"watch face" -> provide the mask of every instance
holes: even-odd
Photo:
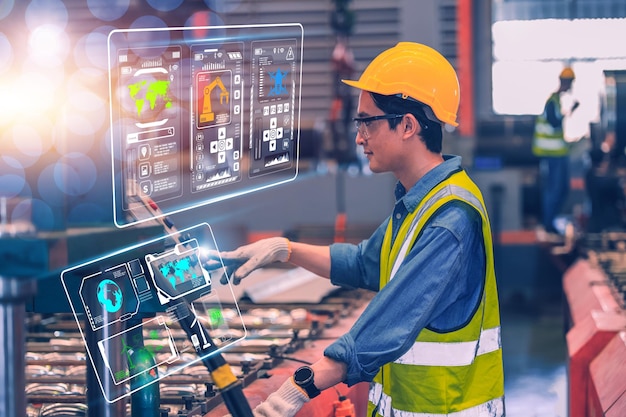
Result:
[[[301,384],[308,382],[312,377],[313,376],[313,372],[311,368],[309,367],[301,367],[296,371],[294,375],[294,379],[296,383]]]

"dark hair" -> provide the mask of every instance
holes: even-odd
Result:
[[[428,150],[434,153],[440,153],[442,150],[442,130],[443,126],[441,122],[435,121],[430,119],[426,116],[426,112],[434,114],[428,105],[412,99],[403,99],[402,97],[393,95],[383,95],[376,93],[370,92],[374,102],[385,114],[405,114],[410,113],[417,119],[421,127],[421,131],[420,135]],[[401,119],[389,119],[388,122],[391,129],[395,129]]]

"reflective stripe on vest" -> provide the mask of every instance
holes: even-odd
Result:
[[[468,323],[462,328],[439,334],[424,327],[409,350],[395,361],[382,366],[370,388],[368,407],[368,417],[377,409],[379,416],[389,417],[404,416],[410,417],[433,416],[487,417],[504,415],[502,399],[504,395],[498,303],[489,221],[480,191],[463,170],[454,174],[434,188],[400,226],[395,242],[391,242],[392,230],[389,223],[381,249],[381,290],[392,279],[431,217],[449,201],[463,201],[475,209],[482,216],[482,238],[484,242],[486,259],[485,284],[480,304]]]
[[[532,150],[535,155],[540,156],[563,156],[568,154],[569,150],[568,145],[565,141],[562,127],[555,128],[548,122],[546,113],[547,103],[542,113],[536,119],[533,139]],[[558,93],[553,93],[548,100],[554,103],[556,112],[560,114],[560,99]]]
[[[548,151],[563,150],[567,149],[567,144],[563,140],[557,139],[535,138],[534,142],[535,146],[544,150]]]
[[[469,202],[486,217],[486,215],[480,202],[473,194],[461,187],[454,185],[448,185],[437,192],[424,204],[415,217],[407,236],[410,237],[414,234],[420,219],[421,219],[426,211],[430,208],[439,200],[444,197],[454,195],[464,200]],[[394,263],[389,280],[390,280],[394,277],[397,270],[405,258],[410,246],[412,242],[412,239],[406,239],[403,244]]]
[[[501,348],[500,326],[495,328],[481,330],[479,341],[449,343],[427,342],[415,342],[408,352],[395,361],[395,363],[412,365],[435,366],[464,366],[472,364],[476,356],[492,352]]]
[[[542,117],[535,127],[535,134],[539,137],[554,137],[558,138],[560,136],[557,129],[556,129],[544,119]]]
[[[391,398],[383,392],[382,385],[376,383],[372,383],[369,392],[369,402],[378,403],[379,407],[377,411],[378,415],[386,417],[442,417],[442,414],[424,413],[405,411],[392,408],[391,403]],[[446,417],[496,417],[504,415],[504,398],[500,397],[461,411],[445,414]]]

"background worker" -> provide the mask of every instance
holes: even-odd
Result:
[[[336,285],[364,288],[377,292],[349,332],[326,348],[322,357],[310,367],[302,367],[274,393],[254,410],[256,416],[293,416],[304,404],[323,390],[341,382],[352,385],[362,381],[370,381],[368,416],[399,416],[423,413],[435,416],[458,412],[473,416],[504,416],[504,397],[500,323],[490,227],[481,193],[462,168],[460,157],[442,154],[442,129],[445,122],[455,126],[459,99],[458,81],[454,69],[445,58],[432,48],[418,43],[401,42],[377,56],[367,67],[358,81],[343,81],[359,90],[356,144],[361,145],[373,172],[392,172],[398,180],[395,191],[396,201],[393,212],[368,239],[358,244],[338,243],[322,246],[293,242],[281,237],[261,240],[220,255],[235,283],[255,269],[276,261],[293,263],[331,280]]]
[[[542,113],[536,118],[532,149],[534,155],[540,157],[540,183],[542,203],[541,223],[547,233],[558,233],[554,221],[568,197],[570,185],[570,174],[569,163],[570,146],[565,140],[563,126],[564,119],[572,114],[579,107],[579,102],[575,101],[570,109],[563,109],[562,104],[562,95],[571,89],[575,76],[574,71],[569,67],[565,67],[559,75],[559,88],[550,95],[546,102]]]

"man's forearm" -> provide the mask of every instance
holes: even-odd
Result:
[[[331,263],[330,258],[330,248],[327,246],[322,246],[306,244],[298,242],[290,242],[291,248],[291,253],[289,258],[289,262],[295,265],[299,266],[325,278],[330,278],[330,267]]]
[[[347,367],[345,363],[336,361],[325,356],[311,366],[314,371],[315,377],[315,384],[320,390],[324,390],[344,381],[347,370]]]

